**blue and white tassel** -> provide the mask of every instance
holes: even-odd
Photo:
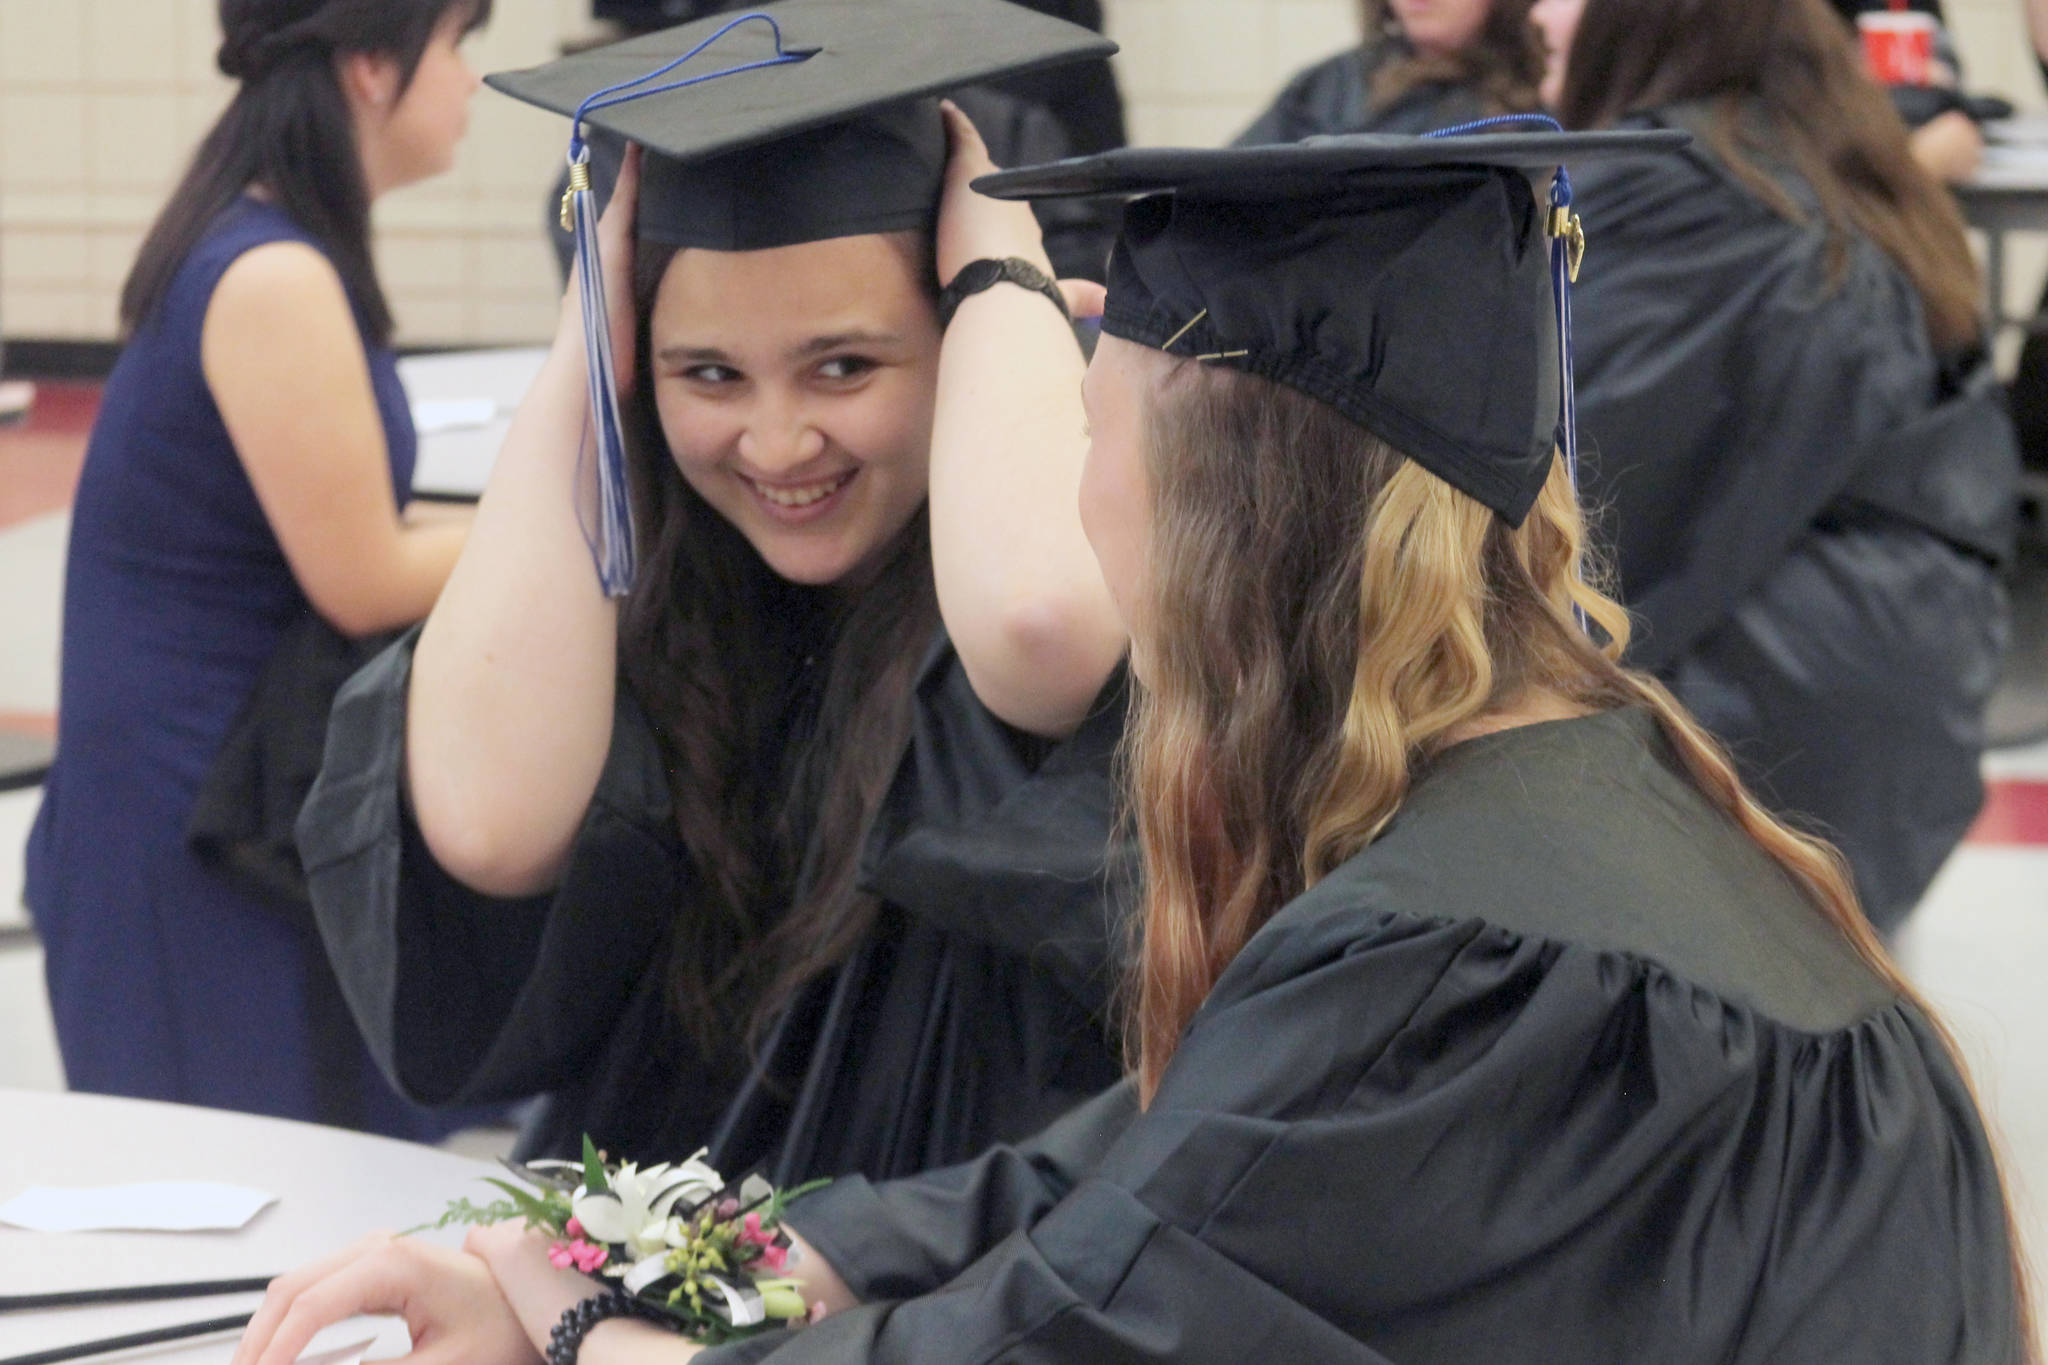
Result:
[[[563,201],[563,222],[574,235],[586,353],[589,418],[586,441],[577,468],[578,514],[605,595],[612,598],[626,596],[635,574],[636,552],[610,325],[596,231],[598,213],[591,185],[588,148],[579,136],[572,140],[569,189]],[[592,509],[583,504],[581,491],[585,486],[585,459],[594,446],[596,461],[595,526],[591,520]]]
[[[591,550],[602,589],[609,598],[623,597],[630,589],[636,570],[635,540],[610,322],[597,231],[599,215],[591,182],[589,149],[582,132],[586,116],[603,108],[747,72],[804,61],[820,49],[785,47],[780,26],[769,14],[751,13],[735,17],[689,52],[640,77],[599,90],[582,101],[573,117],[568,155],[569,185],[561,206],[562,226],[574,236],[588,369],[589,431],[596,461],[596,509],[578,506],[579,521]],[[775,56],[649,88],[641,88],[697,57],[742,24],[766,22],[775,36]],[[578,489],[584,486],[583,456],[578,456]]]

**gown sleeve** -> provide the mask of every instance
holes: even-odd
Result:
[[[406,706],[415,631],[381,654],[340,691],[333,711],[323,768],[297,824],[316,917],[350,1006],[380,1067],[411,1097],[429,1105],[520,1098],[565,1085],[605,1046],[625,1002],[644,992],[643,978],[688,882],[688,866],[674,834],[660,755],[652,730],[628,695],[620,693],[611,753],[557,890],[535,898],[503,900],[479,894],[450,877],[432,859],[405,803],[403,771]]]
[[[875,1184],[857,1175],[841,1178],[793,1207],[788,1220],[838,1271],[861,1300],[900,1299],[937,1290],[964,1272],[982,1253],[984,1229],[1030,1226],[1075,1188],[1137,1115],[1135,1091],[1127,1081],[1082,1104],[1027,1142],[995,1148],[975,1160],[916,1179]]]
[[[1075,733],[1057,744],[1036,740],[1004,724],[978,701],[959,658],[942,631],[923,667],[915,695],[909,750],[877,815],[864,856],[861,880],[868,891],[954,936],[1026,959],[1094,1013],[1105,1007],[1136,877],[1135,849],[1117,833],[1118,794],[1112,768],[1128,705],[1126,674],[1120,665]]]
[[[704,1364],[1069,1362],[1204,1365],[1269,1359],[1332,1362],[1824,1362],[2006,1361],[2017,1342],[1999,1184],[1967,1094],[1925,1022],[1904,1002],[1828,1035],[1786,1029],[1624,953],[1565,946],[1482,922],[1348,914],[1310,893],[1253,940],[1196,1018],[1150,1109],[1121,1127],[1094,1164],[1061,1194],[1064,1176],[1017,1180],[1021,1151],[880,1194],[895,1209],[952,1207],[957,1244],[924,1230],[920,1245],[945,1248],[926,1266],[898,1257],[903,1285],[917,1285],[976,1245],[982,1254],[942,1289],[901,1300],[879,1299],[795,1333],[706,1354]],[[829,1237],[819,1204],[794,1220]]]

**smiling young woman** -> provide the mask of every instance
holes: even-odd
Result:
[[[693,492],[743,534],[771,569],[791,583],[861,587],[880,569],[878,555],[906,526],[924,502],[941,335],[934,315],[931,250],[916,234],[847,237],[751,252],[651,252],[641,277],[660,280],[650,308],[652,397],[678,469]]]
[[[970,192],[988,157],[970,122],[926,98],[929,69],[875,72],[847,43],[902,49],[900,32],[861,6],[776,5],[721,37],[718,18],[635,41],[646,71],[712,37],[703,70],[786,39],[832,46],[838,63],[788,64],[630,104],[652,148],[627,154],[597,115],[588,124],[612,199],[595,231],[614,342],[639,562],[622,600],[604,596],[573,492],[588,484],[590,384],[580,287],[572,286],[555,345],[506,442],[464,556],[423,631],[371,667],[341,698],[326,768],[301,821],[317,912],[382,1063],[409,1093],[435,1102],[546,1094],[523,1150],[574,1155],[585,1132],[620,1158],[667,1159],[706,1147],[722,1170],[767,1169],[777,1180],[926,1169],[1032,1129],[1118,1074],[1106,1007],[1119,914],[1108,889],[1122,632],[1077,520],[1082,356],[1064,309],[1007,283],[967,297],[942,334],[940,288],[976,258],[1017,258],[1050,269],[1030,211]],[[955,29],[970,68],[993,46],[1027,65],[1105,50],[1095,34],[1015,7],[919,0]],[[622,47],[493,80],[566,110],[617,78]],[[730,103],[759,124],[739,145],[695,146]],[[860,76],[880,85],[858,97],[833,84]]]

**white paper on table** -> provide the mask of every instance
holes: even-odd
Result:
[[[452,399],[422,399],[412,404],[412,414],[416,433],[423,436],[449,431],[486,427],[495,420],[499,412],[499,404],[491,398],[456,398]]]
[[[214,1182],[152,1182],[91,1188],[33,1187],[0,1206],[0,1222],[38,1232],[123,1231],[230,1231],[242,1228],[260,1211],[276,1200],[276,1196],[266,1191]]]

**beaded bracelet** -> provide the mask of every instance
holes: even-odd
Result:
[[[583,1340],[591,1330],[604,1321],[622,1317],[638,1319],[673,1331],[680,1330],[674,1319],[651,1305],[623,1293],[611,1292],[584,1299],[565,1311],[551,1332],[545,1359],[548,1365],[575,1365]]]

